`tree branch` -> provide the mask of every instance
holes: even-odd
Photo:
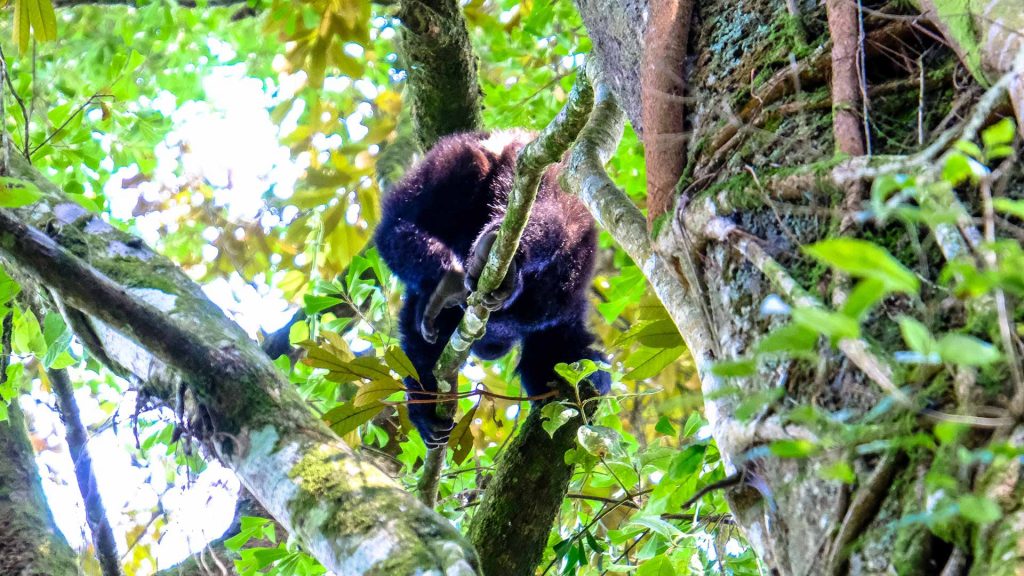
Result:
[[[148,384],[144,392],[169,400],[183,380],[199,404],[200,436],[283,526],[303,541],[306,549],[328,569],[341,574],[436,572],[447,574],[475,572],[476,558],[470,546],[447,521],[424,507],[380,470],[353,452],[311,413],[295,389],[253,342],[221,313],[179,269],[131,236],[113,228],[73,203],[20,157],[12,157],[12,175],[32,182],[45,194],[37,204],[17,210],[0,209],[0,255],[9,264],[41,281],[61,302],[62,308],[81,311],[110,358]],[[44,224],[56,241],[25,222]]]
[[[3,552],[0,556],[0,574],[13,574],[35,576],[77,576],[79,572],[74,553],[56,527],[44,496],[34,457],[35,455],[26,433],[23,414],[16,398],[10,403],[7,422],[0,422],[0,520],[0,540]]]
[[[652,225],[656,218],[670,210],[675,199],[674,192],[686,162],[685,114],[683,99],[685,88],[685,57],[694,0],[651,0],[649,24],[645,35],[641,80],[641,96],[644,133],[644,147],[647,182],[648,226]]]
[[[65,425],[67,442],[74,467],[77,484],[85,506],[86,518],[92,537],[97,557],[104,576],[118,576],[122,574],[119,557],[113,534],[99,491],[87,445],[88,435],[85,427],[82,422],[74,394],[73,387],[66,370],[47,370],[47,375],[53,388],[61,418]]]
[[[407,65],[408,91],[412,101],[415,130],[423,149],[428,149],[443,135],[480,129],[481,123],[481,92],[477,78],[477,59],[473,52],[467,28],[457,0],[400,0],[398,15],[404,25],[401,36],[401,50]]]

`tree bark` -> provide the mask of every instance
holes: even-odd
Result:
[[[656,290],[694,355],[705,395],[705,412],[728,469],[745,471],[747,480],[725,493],[738,523],[764,564],[775,574],[951,574],[970,566],[972,574],[1012,573],[1023,565],[1011,541],[1020,532],[1019,469],[996,475],[1016,488],[997,526],[973,531],[968,548],[946,543],[923,525],[900,520],[927,508],[925,478],[931,462],[928,452],[916,451],[890,458],[869,454],[853,459],[857,479],[852,489],[821,477],[821,471],[845,454],[827,449],[809,458],[787,459],[764,455],[764,445],[780,440],[819,440],[815,429],[787,422],[770,408],[750,421],[735,416],[741,399],[783,385],[788,403],[861,416],[898,391],[864,341],[821,347],[818,372],[789,363],[764,365],[754,377],[729,380],[741,393],[723,394],[724,384],[707,369],[712,361],[744,358],[780,322],[758,311],[768,296],[816,292],[828,287],[827,280],[803,270],[798,247],[829,236],[831,221],[794,210],[779,211],[778,201],[843,210],[845,200],[829,192],[869,182],[871,158],[836,166],[830,159],[836,140],[845,152],[858,154],[851,135],[863,129],[846,114],[851,105],[860,106],[861,89],[869,95],[876,119],[902,126],[921,101],[924,82],[903,81],[902,93],[880,83],[900,81],[885,70],[893,45],[936,56],[921,74],[936,72],[956,57],[936,40],[935,30],[912,20],[849,13],[850,3],[829,3],[845,12],[838,28],[845,32],[836,67],[843,73],[838,131],[833,130],[829,87],[831,43],[824,6],[801,3],[803,14],[782,0],[711,0],[698,3],[691,35],[695,63],[686,79],[693,132],[682,189],[687,198],[660,230],[652,256],[625,216],[629,208],[610,209],[613,185],[606,183],[602,192],[578,186],[601,225],[642,265],[653,285],[657,274],[669,274],[681,288]],[[642,51],[635,47],[649,10],[647,0],[577,0],[605,78],[635,127],[639,127]],[[975,54],[993,80],[1012,71],[1024,27],[1017,1],[966,3],[983,51]],[[955,90],[953,77],[945,76],[924,95],[923,130],[933,129],[945,115]],[[915,149],[918,126],[906,126],[875,150],[879,154],[906,154]],[[883,351],[904,345],[881,327],[892,318],[871,318],[864,328]],[[1003,81],[1019,116],[1021,75]],[[855,64],[858,49],[866,60],[871,83],[861,87]],[[891,232],[898,240],[885,246],[906,259],[907,238],[903,231]],[[851,46],[850,32],[858,17],[865,21],[865,37]],[[1011,196],[1020,196],[1020,180],[1016,178]],[[957,240],[955,231],[938,241]],[[648,146],[650,126],[641,135]]]
[[[75,554],[55,525],[44,495],[35,463],[34,452],[27,436],[22,412],[15,398],[8,407],[8,421],[0,423],[0,550],[0,574],[26,576],[76,576],[78,572]]]
[[[192,421],[193,432],[239,477],[245,487],[328,569],[342,574],[406,574],[429,570],[458,575],[476,569],[474,550],[446,520],[424,507],[380,470],[345,446],[306,406],[295,389],[239,327],[227,319],[178,268],[146,247],[141,241],[115,229],[73,203],[22,159],[11,157],[12,176],[33,182],[45,195],[38,203],[18,210],[0,210],[0,255],[6,266],[34,279],[57,299],[68,322],[96,356],[105,359],[114,370],[145,384],[143,394],[171,403],[184,383],[200,407]],[[47,229],[48,236],[33,226]]]
[[[86,518],[92,537],[97,556],[104,576],[117,576],[121,574],[120,559],[111,526],[100,496],[87,444],[88,436],[86,429],[81,420],[77,404],[74,398],[74,388],[66,370],[49,370],[47,374],[54,391],[61,417],[66,429],[66,438],[74,467],[77,484],[85,506]]]

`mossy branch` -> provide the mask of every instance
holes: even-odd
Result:
[[[12,176],[34,183],[44,194],[36,204],[13,210],[0,208],[0,256],[7,265],[45,285],[64,310],[74,310],[84,318],[77,325],[93,334],[87,340],[103,347],[106,356],[146,383],[145,393],[171,395],[183,381],[202,408],[204,425],[197,433],[278,521],[324,566],[338,574],[476,573],[477,559],[470,545],[446,520],[424,507],[372,463],[352,452],[310,411],[295,389],[239,327],[227,319],[178,268],[135,238],[108,225],[78,206],[20,157],[11,157]]]
[[[408,94],[412,102],[415,131],[424,150],[429,149],[437,140],[445,135],[481,129],[481,92],[477,78],[477,59],[473,52],[465,20],[457,0],[401,0],[398,14],[404,25],[401,37],[401,49],[407,66],[408,80]]]

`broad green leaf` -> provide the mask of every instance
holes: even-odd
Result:
[[[741,360],[715,362],[712,367],[712,373],[722,378],[743,377],[753,375],[756,371],[757,365],[756,360],[750,359],[743,359]]]
[[[996,211],[1017,217],[1019,219],[1024,220],[1024,200],[1013,200],[1006,198],[995,198],[993,201],[993,206]]]
[[[449,437],[447,445],[453,452],[453,459],[456,464],[462,464],[470,454],[474,443],[474,438],[471,426],[473,420],[479,404],[478,404],[465,413],[453,429]]]
[[[330,296],[316,296],[308,294],[304,296],[304,304],[303,308],[308,315],[312,315],[317,314],[333,306],[344,303],[342,299]]]
[[[578,409],[559,402],[552,402],[544,405],[541,409],[542,421],[542,428],[552,437],[561,427],[578,414]]]
[[[661,416],[657,422],[655,426],[655,431],[662,435],[671,436],[675,436],[677,432],[675,428],[666,416]]]
[[[42,196],[42,192],[31,182],[17,178],[0,176],[0,207],[9,208],[19,207],[29,205],[39,200]]]
[[[962,152],[968,156],[977,160],[982,160],[983,156],[981,148],[973,142],[963,140],[959,140],[954,143],[954,148]]]
[[[820,476],[827,480],[836,480],[846,484],[853,484],[856,480],[856,476],[852,467],[849,463],[843,460],[839,460],[828,465],[821,469]]]
[[[384,379],[374,380],[364,385],[360,386],[352,400],[355,406],[359,407],[373,403],[377,403],[391,395],[400,392],[404,392],[405,388],[403,384],[391,378],[382,378]]]
[[[637,326],[625,333],[615,342],[615,346],[619,346],[628,341],[634,339],[644,346],[652,348],[672,348],[682,346],[683,342],[673,321],[665,318]]]
[[[76,360],[67,352],[73,335],[64,322],[63,318],[58,314],[49,312],[44,319],[43,333],[47,348],[46,352],[42,360],[45,368],[62,369],[74,364]]]
[[[392,346],[385,351],[385,361],[390,368],[402,377],[411,377],[415,380],[419,381],[419,376],[413,364],[406,354],[400,347]]]
[[[802,458],[810,456],[818,451],[818,446],[810,441],[801,439],[795,440],[781,440],[773,442],[769,445],[769,449],[774,455],[784,458]]]
[[[807,254],[836,269],[856,277],[874,279],[883,283],[887,290],[915,294],[919,291],[920,283],[916,276],[885,249],[868,241],[852,238],[836,238],[823,241],[803,248]]]
[[[938,343],[938,352],[943,361],[954,364],[970,366],[982,366],[991,364],[1001,359],[1001,354],[997,348],[982,340],[966,335],[951,333],[943,336]]]
[[[12,340],[15,351],[23,353],[30,353],[41,359],[45,356],[46,348],[46,343],[39,324],[34,314],[30,311],[24,311],[20,316],[15,319],[13,327],[13,336]]]
[[[856,320],[844,314],[818,308],[798,308],[793,310],[793,318],[795,322],[809,329],[814,330],[834,340],[850,338],[858,338],[860,334],[860,326]]]
[[[788,324],[774,330],[757,342],[756,350],[758,354],[792,353],[807,352],[813,351],[818,339],[818,333],[798,324]]]
[[[664,555],[658,555],[642,563],[636,572],[636,576],[676,576],[676,572],[669,558]]]
[[[689,480],[691,476],[699,471],[704,461],[705,455],[707,448],[706,444],[699,443],[690,445],[683,449],[674,456],[669,466],[668,475],[668,479],[675,482],[680,482]]]
[[[926,326],[915,319],[907,316],[899,316],[898,321],[904,340],[910,349],[923,355],[929,355],[936,351],[937,344]]]
[[[600,458],[612,453],[620,440],[620,437],[616,431],[610,428],[602,426],[585,425],[579,427],[577,431],[577,439],[580,446],[589,453]]]
[[[383,409],[383,405],[378,402],[371,403],[361,406],[356,406],[354,402],[348,402],[329,411],[323,417],[324,422],[339,436],[344,436],[370,420]]]
[[[585,359],[571,364],[561,363],[556,364],[555,368],[555,372],[562,377],[569,383],[575,387],[586,378],[599,370],[597,365],[593,360]]]
[[[958,501],[958,509],[961,516],[966,519],[977,524],[989,524],[998,520],[1002,517],[1002,511],[997,503],[988,498],[976,496],[972,494],[967,494],[960,497]]]
[[[1008,118],[1005,118],[983,130],[981,134],[982,141],[987,151],[999,146],[1008,145],[1012,143],[1015,132],[1015,125],[1012,119]]]
[[[669,522],[657,516],[639,516],[630,520],[630,524],[642,526],[650,529],[654,532],[670,540],[683,535],[681,530]]]
[[[9,302],[20,292],[20,287],[6,272],[1,266],[0,268],[0,307],[4,307]]]
[[[948,182],[955,186],[970,179],[975,175],[971,165],[971,161],[965,154],[955,153],[949,155],[943,168],[942,175],[943,180]]]
[[[677,360],[686,350],[685,346],[679,346],[674,348],[658,349],[644,347],[634,353],[626,362],[626,366],[629,370],[622,378],[626,380],[640,380],[652,377]]]
[[[859,320],[863,320],[874,306],[885,296],[887,291],[884,283],[876,279],[869,278],[857,283],[849,294],[845,303],[843,304],[842,313],[852,318]]]

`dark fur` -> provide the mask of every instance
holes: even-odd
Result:
[[[406,286],[406,299],[399,319],[403,348],[418,371],[422,383],[406,378],[407,389],[437,391],[432,368],[464,312],[456,306],[442,311],[435,322],[439,336],[433,345],[425,340],[418,329],[426,304],[445,271],[464,266],[478,238],[500,225],[512,186],[516,155],[530,135],[514,132],[456,134],[442,139],[384,200],[382,219],[374,237],[381,257]],[[602,355],[590,346],[595,339],[585,327],[589,310],[587,294],[593,271],[597,232],[592,218],[579,200],[562,192],[557,183],[557,167],[546,172],[517,254],[517,287],[502,308],[491,314],[484,337],[473,345],[472,352],[483,359],[496,359],[507,353],[518,340],[523,344],[518,371],[527,394],[540,395],[550,390],[548,383],[559,378],[553,371],[554,364],[585,359],[603,361]],[[444,443],[452,424],[437,416],[435,404],[409,404],[410,417],[428,444]],[[598,392],[607,394],[611,380],[603,370],[589,377]],[[496,140],[509,139],[508,144],[495,150]],[[425,397],[410,393],[410,398]]]

